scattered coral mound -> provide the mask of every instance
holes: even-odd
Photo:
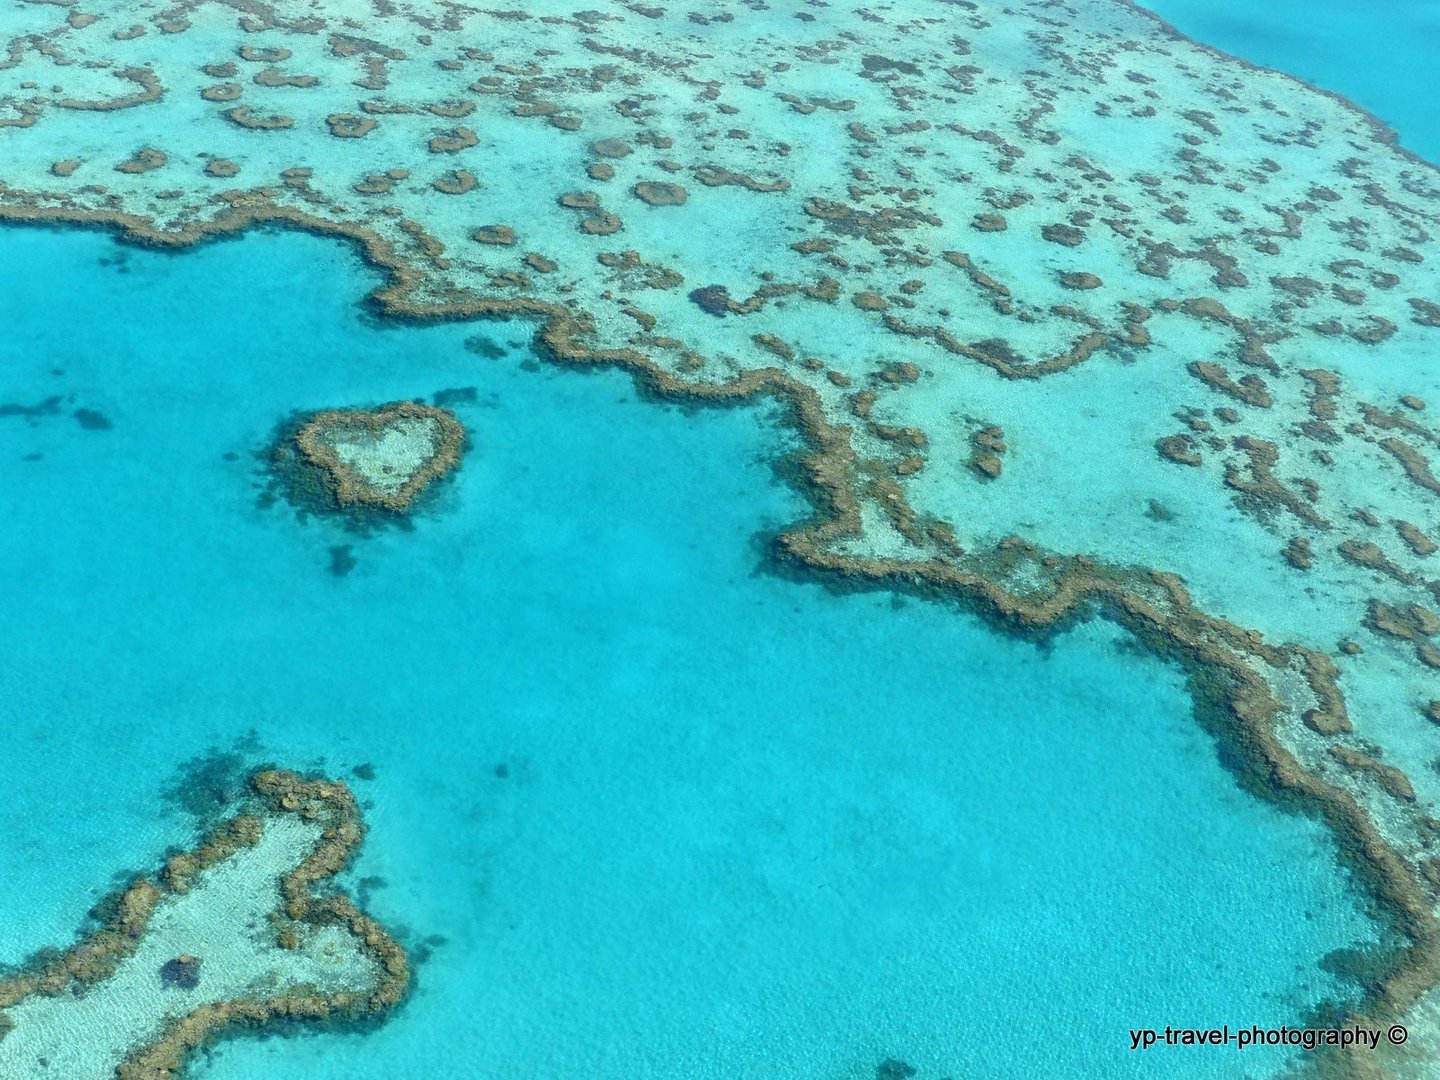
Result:
[[[421,490],[459,465],[466,430],[449,410],[412,402],[402,402],[371,410],[331,410],[314,414],[294,435],[294,442],[304,460],[328,473],[336,501],[343,507],[366,505],[404,513]]]
[[[409,981],[408,957],[382,926],[337,892],[317,893],[316,886],[345,868],[364,835],[355,797],[345,785],[268,769],[252,776],[246,804],[191,851],[171,856],[158,876],[138,879],[113,901],[107,922],[64,953],[42,952],[40,964],[0,981],[0,1076],[75,1080],[166,1080],[179,1075],[190,1053],[207,1041],[285,1020],[361,1019],[382,1012],[401,1000]]]

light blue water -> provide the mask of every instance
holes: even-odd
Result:
[[[378,328],[355,303],[376,282],[345,247],[303,236],[256,234],[175,257],[122,249],[96,234],[0,230],[0,265],[27,267],[0,295],[0,404],[66,395],[57,416],[0,416],[0,837],[0,959],[68,940],[113,876],[190,837],[186,816],[155,804],[190,759],[248,737],[245,757],[342,775],[368,761],[376,779],[350,779],[367,804],[371,835],[349,883],[384,922],[427,951],[411,1001],[377,1032],[225,1043],[201,1074],[214,1080],[268,1076],[862,1079],[890,1056],[939,1076],[1230,1076],[1271,1072],[1278,1060],[1258,1053],[1129,1052],[1128,1027],[1293,1022],[1320,999],[1354,992],[1316,967],[1325,954],[1374,939],[1324,830],[1240,793],[1194,721],[1178,674],[1095,624],[1037,651],[940,605],[831,593],[757,572],[756,536],[805,512],[767,464],[792,438],[767,407],[693,413],[638,401],[625,375],[534,368],[519,325]],[[459,475],[415,528],[360,540],[256,502],[254,452],[289,409],[371,403],[471,385],[477,402],[456,406],[475,443]],[[351,541],[359,566],[345,579],[330,574],[328,546]],[[66,413],[77,406],[102,412],[114,427],[88,431]],[[464,347],[474,334],[511,348],[498,360]]]
[[[1144,0],[1142,5],[1154,11],[1190,37],[1260,65],[1284,71],[1345,96],[1379,116],[1399,133],[1401,145],[1431,161],[1440,161],[1440,112],[1433,106],[1440,88],[1436,51],[1440,43],[1440,3],[1435,0],[1386,0],[1382,5],[1368,0],[1268,0],[1258,3],[1205,0]]]

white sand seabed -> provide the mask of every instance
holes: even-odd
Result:
[[[379,433],[351,428],[328,431],[324,438],[342,464],[351,469],[369,485],[384,494],[393,495],[433,459],[440,437],[438,422],[431,417],[401,417],[387,423]]]

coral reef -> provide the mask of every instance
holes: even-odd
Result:
[[[158,1002],[201,1000],[182,1014],[149,1017],[146,1036],[138,1045],[113,1047],[119,1058],[111,1068],[118,1080],[171,1080],[179,1074],[189,1055],[208,1040],[258,1030],[276,1022],[365,1019],[391,1008],[404,996],[411,976],[405,952],[376,921],[360,912],[345,895],[317,888],[347,865],[363,838],[363,827],[354,797],[343,783],[307,779],[287,771],[265,770],[252,774],[243,811],[214,829],[195,849],[170,857],[159,876],[137,880],[113,901],[108,921],[64,953],[48,956],[39,966],[0,981],[0,1069],[16,1068],[15,1053],[32,1052],[48,1038],[64,1038],[68,1025],[32,1033],[27,1003],[47,999],[51,1009],[95,1008],[108,983],[124,978],[126,962],[144,955],[161,916],[243,851],[259,848],[267,830],[292,822],[307,822],[313,839],[272,885],[280,905],[271,918],[275,935],[268,947],[280,971],[303,939],[325,932],[339,933],[369,973],[361,985],[321,988],[308,981],[274,984],[270,975],[245,995],[202,1001],[209,976],[204,956],[176,954],[145,974],[168,989]]]
[[[293,445],[305,461],[326,473],[335,503],[341,508],[364,505],[403,513],[423,490],[458,466],[466,437],[464,428],[449,410],[413,402],[402,402],[371,410],[327,410],[310,416],[293,435]]]
[[[1320,816],[1404,942],[1363,1007],[1368,1016],[1404,1016],[1440,978],[1433,784],[1390,746],[1387,725],[1346,706],[1341,680],[1384,680],[1389,662],[1429,679],[1440,657],[1418,609],[1434,611],[1438,434],[1423,403],[1440,389],[1410,357],[1433,352],[1440,259],[1440,181],[1373,117],[1328,93],[1193,44],[1131,4],[1082,0],[1071,6],[926,3],[860,12],[830,8],[761,33],[743,5],[713,4],[699,22],[678,9],[616,6],[588,13],[545,3],[505,12],[422,3],[368,13],[364,39],[324,2],[300,16],[193,0],[126,27],[55,16],[47,36],[17,36],[0,62],[0,220],[103,226],[133,242],[171,249],[265,225],[347,239],[388,278],[369,303],[397,320],[519,318],[535,323],[539,348],[558,364],[625,366],[654,396],[698,403],[781,397],[808,442],[797,469],[816,516],[778,538],[776,561],[842,586],[924,591],[959,600],[1013,633],[1040,636],[1101,613],[1188,671],[1201,721],[1222,741],[1242,783]],[[395,472],[363,474],[325,430],[377,441],[379,428],[335,414],[295,451],[333,503],[401,510],[437,473],[412,455]],[[100,102],[144,119],[146,157],[130,142],[97,158]],[[1141,517],[1140,507],[1183,484],[1197,499],[1184,528]],[[1292,602],[1261,606],[1216,570],[1238,564]],[[222,44],[202,69],[167,44],[197,31]],[[537,170],[514,148],[544,145],[552,168]],[[1134,542],[1140,527],[1167,528],[1166,541]],[[181,100],[197,121],[166,125]],[[344,156],[312,152],[344,137]],[[1090,482],[1123,473],[1130,486]]]

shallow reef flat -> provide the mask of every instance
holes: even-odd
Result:
[[[355,799],[344,785],[303,779],[292,773],[268,771],[254,774],[246,804],[193,850],[171,856],[159,876],[138,879],[113,900],[106,923],[63,954],[42,954],[27,971],[0,979],[0,1076],[38,1080],[156,1080],[177,1075],[188,1053],[217,1034],[289,1020],[358,1019],[384,1011],[403,996],[409,977],[405,953],[382,929],[340,894],[316,896],[313,889],[345,866],[363,834]]]
[[[958,596],[1014,631],[1037,635],[1101,611],[1186,668],[1203,720],[1227,745],[1243,783],[1322,817],[1406,946],[1372,983],[1365,1011],[1434,1026],[1426,995],[1440,977],[1439,779],[1428,763],[1440,709],[1440,609],[1437,395],[1439,181],[1434,168],[1399,149],[1378,120],[1328,93],[1191,43],[1137,7],[1114,1],[794,8],[755,1],[687,9],[639,4],[481,11],[434,3],[290,10],[258,3],[180,3],[141,17],[121,4],[20,4],[3,16],[13,35],[0,63],[0,218],[102,224],[161,248],[270,223],[352,238],[391,280],[372,300],[382,313],[418,320],[517,315],[539,320],[538,345],[557,362],[622,364],[659,394],[702,402],[777,395],[810,441],[800,476],[819,513],[779,539],[780,554],[813,574]]]

